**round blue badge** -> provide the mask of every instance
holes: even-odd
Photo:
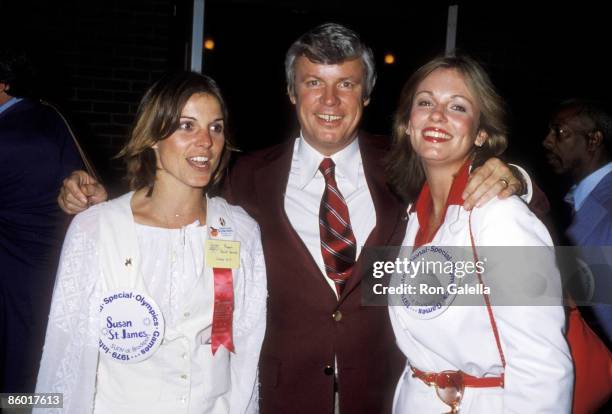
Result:
[[[454,260],[450,252],[440,247],[429,245],[415,248],[409,260],[414,264],[412,273],[403,273],[394,277],[393,283],[408,287],[400,297],[401,303],[408,310],[410,315],[418,319],[431,319],[437,317],[447,310],[456,297],[456,289],[452,289],[458,282],[452,264]],[[451,266],[447,266],[450,262]]]
[[[100,327],[99,350],[101,355],[114,361],[124,363],[136,363],[150,358],[160,345],[163,338],[165,325],[162,313],[159,307],[151,297],[141,292],[128,290],[109,292],[104,295],[100,307]]]

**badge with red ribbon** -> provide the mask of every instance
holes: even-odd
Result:
[[[221,345],[231,352],[235,352],[232,337],[232,322],[234,306],[233,285],[233,276],[232,269],[238,269],[240,265],[240,242],[231,240],[218,240],[210,239],[206,241],[205,252],[207,253],[205,258],[207,266],[212,268],[214,277],[214,303],[212,329],[211,338],[213,356]]]
[[[214,306],[211,338],[212,350],[213,356],[221,345],[231,352],[234,352],[234,346],[232,336],[233,311],[234,307],[233,300],[233,279],[232,270],[225,268],[213,268],[214,280]]]

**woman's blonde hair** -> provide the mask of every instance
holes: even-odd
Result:
[[[218,100],[223,114],[225,134],[225,144],[221,154],[220,161],[209,183],[209,187],[218,184],[229,161],[230,152],[233,148],[228,130],[228,113],[226,105],[219,88],[214,80],[208,76],[193,72],[184,71],[166,75],[156,82],[149,88],[140,102],[129,140],[117,156],[123,158],[126,164],[126,179],[131,189],[136,190],[147,187],[152,188],[155,182],[156,166],[156,157],[152,146],[156,143],[169,137],[179,126],[181,113],[189,98],[195,94],[203,93],[213,96]]]
[[[479,165],[487,159],[493,156],[497,156],[504,152],[507,146],[507,132],[505,103],[494,87],[488,75],[481,65],[471,58],[465,55],[458,55],[451,57],[443,56],[435,58],[422,66],[410,77],[403,87],[398,106],[394,114],[392,150],[388,158],[388,166],[389,182],[398,195],[402,197],[406,202],[413,202],[418,195],[425,180],[424,172],[419,158],[412,148],[409,138],[406,133],[416,91],[420,83],[433,72],[438,69],[452,69],[458,71],[463,77],[467,86],[476,99],[480,108],[480,120],[478,130],[483,130],[488,134],[488,138],[482,147],[475,147],[475,156],[473,165]]]

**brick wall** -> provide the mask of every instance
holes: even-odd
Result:
[[[59,2],[28,1],[15,5],[7,5],[7,14],[11,16],[11,31],[22,35],[13,37],[16,43],[27,50],[37,69],[38,94],[60,106],[75,128],[82,143],[107,182],[113,185],[120,174],[121,162],[111,160],[124,143],[139,100],[148,85],[166,70],[182,66],[182,62],[174,47],[176,23],[176,9],[172,0],[66,0]]]

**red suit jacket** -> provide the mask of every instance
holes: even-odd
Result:
[[[260,359],[261,409],[262,414],[333,414],[334,384],[333,368],[335,356],[338,366],[338,388],[341,414],[369,414],[390,413],[394,389],[406,361],[396,346],[386,307],[369,307],[361,305],[361,279],[372,272],[361,255],[338,301],[300,238],[291,225],[284,210],[284,199],[292,157],[294,140],[285,143],[238,158],[229,175],[228,198],[243,207],[260,224],[267,271],[269,296],[268,301],[267,328]],[[389,139],[361,133],[359,140],[366,180],[375,206],[376,224],[364,246],[401,245],[405,231],[407,216],[405,207],[390,191],[385,182],[383,159],[389,150]]]

